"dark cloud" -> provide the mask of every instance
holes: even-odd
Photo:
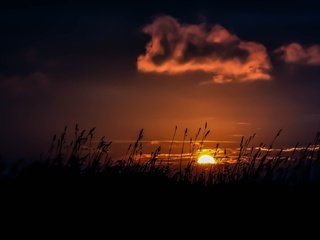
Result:
[[[320,46],[319,44],[306,47],[298,43],[292,43],[281,47],[275,51],[275,52],[279,54],[281,58],[284,62],[289,63],[301,65],[320,66]]]
[[[49,79],[47,75],[41,72],[35,72],[25,76],[17,75],[6,77],[1,77],[0,75],[0,90],[4,91],[8,94],[16,96],[34,93],[37,91],[42,91],[48,88],[49,84]]]

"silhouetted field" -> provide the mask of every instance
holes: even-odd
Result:
[[[203,131],[199,130],[193,141],[189,142],[191,147],[188,156],[184,158],[185,136],[182,144],[181,157],[172,163],[171,156],[171,144],[169,152],[165,158],[159,158],[161,147],[156,148],[147,159],[142,159],[142,146],[143,130],[141,130],[136,141],[128,147],[128,151],[123,159],[117,160],[111,159],[109,152],[113,142],[106,142],[103,137],[94,147],[92,141],[95,129],[80,131],[76,125],[73,141],[66,141],[67,127],[60,136],[54,136],[50,149],[41,159],[19,165],[1,163],[1,189],[3,200],[14,196],[17,199],[32,199],[37,195],[42,201],[55,199],[61,203],[66,199],[73,198],[74,204],[87,198],[103,205],[106,201],[129,206],[135,203],[142,203],[153,206],[188,204],[210,205],[213,201],[217,204],[237,204],[255,202],[272,198],[282,198],[289,202],[297,196],[315,200],[320,184],[320,166],[319,133],[310,145],[304,148],[294,147],[289,154],[283,154],[282,150],[272,152],[276,139],[280,136],[280,130],[270,145],[250,146],[254,136],[242,140],[239,145],[239,155],[231,161],[225,151],[217,164],[213,165],[198,165],[195,160],[197,152],[201,151],[204,142],[209,133],[206,125]],[[177,128],[171,140],[174,141]]]

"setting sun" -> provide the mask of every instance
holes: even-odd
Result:
[[[201,154],[198,158],[198,164],[216,164],[216,160],[213,156],[206,154],[202,155]]]

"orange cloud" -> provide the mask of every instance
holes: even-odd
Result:
[[[209,29],[206,25],[202,24],[198,25],[180,24],[177,20],[169,16],[164,16],[156,19],[142,30],[152,38],[147,45],[145,54],[139,56],[137,62],[137,67],[140,72],[150,72],[166,74],[178,74],[198,71],[212,74],[212,80],[217,83],[238,82],[244,82],[260,80],[270,80],[270,76],[271,64],[265,47],[260,43],[248,41],[243,41],[223,27],[219,25],[215,25]]]
[[[284,46],[283,46],[276,50],[276,52],[280,53],[283,60],[288,63],[293,63],[303,65],[320,65],[320,45],[313,45],[309,47],[304,47],[300,44],[296,43],[291,43],[291,44]]]

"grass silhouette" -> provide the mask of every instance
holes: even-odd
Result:
[[[316,184],[320,183],[320,165],[319,132],[316,136],[314,142],[298,152],[298,143],[289,155],[283,155],[283,149],[273,154],[272,150],[277,139],[280,135],[282,130],[277,133],[269,146],[261,144],[258,148],[250,145],[255,135],[250,136],[246,141],[243,137],[239,146],[239,153],[232,163],[223,161],[219,164],[205,167],[199,166],[195,169],[195,151],[201,151],[205,140],[209,133],[206,123],[200,142],[197,147],[196,142],[201,131],[200,127],[194,139],[194,143],[190,138],[190,150],[188,163],[183,166],[182,162],[188,130],[184,129],[180,158],[175,162],[179,165],[177,171],[170,166],[173,142],[177,131],[177,126],[175,129],[167,158],[167,165],[162,158],[160,161],[158,157],[161,152],[160,146],[151,154],[149,159],[140,159],[143,154],[142,150],[143,128],[139,133],[136,141],[130,145],[124,159],[114,160],[108,154],[113,142],[105,140],[104,136],[94,147],[92,141],[95,128],[80,131],[77,124],[74,133],[74,139],[68,143],[66,139],[67,126],[59,136],[54,136],[48,152],[39,160],[25,166],[16,174],[10,177],[15,180],[19,179],[38,178],[42,179],[57,178],[67,178],[108,177],[113,176],[124,177],[138,175],[166,179],[166,181],[194,185],[214,186],[224,184],[279,184],[291,186]],[[213,156],[217,155],[219,145],[218,143]],[[2,170],[6,167],[1,162]],[[226,149],[223,153],[227,159]]]
[[[157,219],[159,215],[173,223],[175,218],[184,221],[194,221],[189,215],[198,211],[200,219],[210,211],[213,216],[219,214],[215,221],[230,221],[230,216],[239,217],[251,214],[257,219],[281,212],[290,216],[292,209],[296,212],[314,211],[319,202],[320,168],[319,133],[311,144],[303,148],[297,144],[290,152],[285,154],[284,150],[272,151],[281,130],[277,133],[269,146],[261,144],[257,147],[251,145],[255,134],[246,139],[242,138],[237,156],[230,161],[230,157],[225,149],[219,154],[219,144],[212,151],[214,156],[222,155],[217,165],[199,166],[195,160],[198,151],[202,150],[209,131],[206,124],[203,130],[199,129],[195,137],[191,139],[189,153],[185,153],[188,140],[181,141],[183,149],[178,150],[174,159],[172,148],[177,132],[177,126],[169,146],[169,154],[162,156],[160,145],[146,158],[143,153],[143,129],[140,130],[136,141],[130,144],[125,155],[120,159],[112,159],[109,154],[113,144],[102,137],[98,142],[94,142],[95,127],[88,131],[82,130],[76,124],[72,141],[67,140],[67,128],[59,135],[54,136],[48,152],[40,159],[28,163],[8,164],[2,161],[0,165],[0,207],[11,206],[7,210],[21,213],[27,211],[31,214],[36,210],[48,216],[72,211],[72,219],[84,213],[96,213],[110,219],[115,219],[120,216],[126,216],[134,220],[135,216],[147,216],[147,219]],[[184,130],[185,136],[188,130]]]

